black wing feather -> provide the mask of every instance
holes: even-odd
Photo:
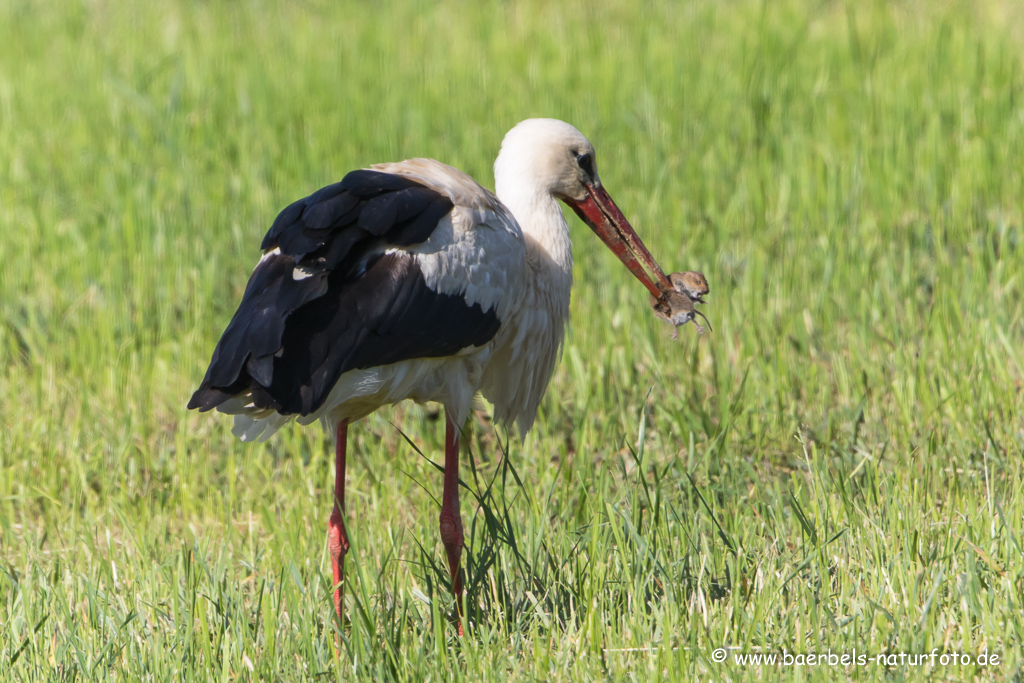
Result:
[[[396,193],[387,193],[374,198],[367,202],[359,215],[358,226],[369,233],[378,236],[383,235],[396,222],[398,207],[395,197]]]
[[[360,199],[346,192],[311,206],[302,214],[306,229],[315,231],[330,230],[333,226],[346,224],[350,214],[360,205]]]
[[[454,208],[449,197],[403,176],[361,169],[282,210],[261,243],[267,253],[252,274],[240,304],[216,348],[204,379],[187,406],[209,411],[237,394],[249,391],[256,407],[306,415],[320,409],[339,377],[348,370],[368,368],[414,358],[446,356],[470,345],[479,346],[493,338],[500,324],[493,309],[485,311],[477,304],[469,306],[462,297],[431,291],[413,257],[398,250],[381,256],[380,241],[402,248],[428,240],[440,220]]]
[[[443,205],[431,203],[399,224],[395,226],[389,234],[389,241],[398,246],[410,246],[424,241],[429,238],[437,224],[446,213]]]

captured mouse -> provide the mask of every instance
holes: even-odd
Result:
[[[678,339],[678,328],[688,322],[693,321],[699,334],[703,334],[705,329],[694,320],[694,315],[700,315],[708,323],[708,328],[714,331],[705,315],[694,307],[694,302],[704,303],[703,296],[709,293],[709,287],[703,274],[695,271],[688,271],[679,273],[671,273],[668,277],[674,288],[665,292],[661,298],[649,295],[649,302],[657,316],[675,326],[671,337],[672,341]]]
[[[709,286],[705,277],[702,273],[694,271],[687,271],[678,273],[671,273],[668,277],[674,288],[678,292],[686,295],[693,301],[700,303],[706,303],[702,297],[709,293]]]
[[[652,294],[649,298],[652,307],[657,316],[675,326],[671,339],[676,340],[678,336],[678,327],[693,320],[699,334],[703,334],[705,329],[694,320],[695,314],[704,318],[710,328],[710,323],[704,314],[694,308],[693,302],[688,295],[675,291],[667,291],[661,299],[657,299]]]

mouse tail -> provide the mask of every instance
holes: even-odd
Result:
[[[695,307],[694,312],[696,314],[698,314],[704,319],[708,326],[709,330],[713,332],[713,328],[710,323],[710,322],[704,314],[699,310],[698,311]]]

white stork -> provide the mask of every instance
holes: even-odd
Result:
[[[336,434],[335,502],[329,522],[329,549],[333,567],[335,610],[341,624],[343,563],[349,545],[343,521],[347,426],[380,407],[407,399],[443,404],[446,414],[445,467],[439,532],[447,554],[457,613],[461,613],[463,528],[459,508],[459,436],[477,391],[493,404],[496,422],[515,423],[523,437],[531,426],[555,365],[569,313],[573,261],[568,225],[556,199],[569,204],[656,298],[673,287],[601,184],[591,143],[573,126],[551,118],[522,121],[505,136],[494,169],[497,197],[461,171],[431,159],[414,159],[350,172],[344,179],[290,205],[280,213],[262,242],[263,255],[252,274],[238,309],[216,347],[205,377],[187,407],[234,414],[234,433],[244,441],[267,438],[292,418],[305,425],[319,419]]]

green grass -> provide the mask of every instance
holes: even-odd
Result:
[[[1024,674],[1024,305],[1024,13],[1015,2],[630,2],[385,3],[373,8],[329,2],[8,2],[0,13],[0,680],[496,680],[1020,679]],[[317,429],[287,428],[266,445],[243,445],[230,437],[230,420],[183,409],[236,305],[275,211],[353,168],[408,156],[434,156],[491,183],[490,166],[504,131],[529,115],[565,118],[595,141],[603,181],[665,267],[706,272],[714,334],[700,338],[684,327],[678,345],[644,305],[646,294],[574,217],[577,273],[567,345],[534,429],[525,444],[475,419],[469,443],[477,472],[464,468],[470,622],[466,638],[455,637],[437,522],[441,476],[399,433],[400,428],[427,458],[441,460],[443,425],[429,409],[406,405],[374,415],[351,430],[348,525],[352,536],[343,651],[335,658],[326,537],[333,463],[330,441]],[[998,653],[999,665],[741,666],[743,653],[925,653]],[[717,647],[733,648],[726,663],[711,660]]]

